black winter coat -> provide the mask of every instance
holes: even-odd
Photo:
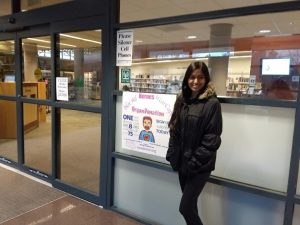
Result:
[[[176,130],[171,130],[170,133],[169,145],[166,157],[175,171],[179,170],[182,174],[191,175],[202,172],[209,172],[215,169],[216,156],[216,152],[221,143],[222,121],[221,106],[217,98],[213,87],[209,84],[205,92],[196,99],[190,100],[186,100],[182,99],[180,118],[180,127]],[[180,95],[178,98],[182,98]]]

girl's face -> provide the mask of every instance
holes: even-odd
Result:
[[[192,92],[192,97],[196,97],[201,90],[202,90],[205,85],[205,77],[201,70],[202,69],[197,69],[195,70],[194,70],[188,80],[188,85]]]

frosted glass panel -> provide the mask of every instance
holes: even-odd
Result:
[[[263,187],[279,191],[286,192],[287,186],[289,168],[293,134],[295,111],[294,109],[284,108],[253,106],[242,105],[222,104],[223,119],[224,125],[222,137],[223,141],[218,153],[216,169],[213,175]]]
[[[294,210],[293,225],[299,225],[300,223],[300,205],[295,205]]]
[[[268,107],[244,105],[226,104],[222,104],[223,120],[223,125],[222,144],[218,152],[216,168],[212,175],[258,186],[278,191],[286,192],[288,177],[294,125],[295,110],[287,108]],[[165,158],[154,156],[133,151],[126,149],[122,149],[121,139],[122,97],[117,97],[116,126],[116,139],[115,150],[119,152],[160,162],[167,163]]]
[[[298,176],[297,185],[296,194],[299,195],[300,195],[300,168],[299,166]]]
[[[179,225],[185,224],[178,210],[181,196],[177,175],[173,172],[169,172],[117,159],[115,166],[114,205],[118,208],[142,218],[149,220],[150,224]],[[232,189],[209,183],[207,183],[198,201],[198,209],[204,224],[217,225],[283,225],[284,202]]]
[[[122,106],[122,97],[117,96],[116,107],[116,129],[115,138],[115,148],[116,152],[119,152],[134,156],[140,157],[156,161],[165,163],[169,163],[165,160],[165,158],[160,157],[134,151],[132,151],[128,149],[122,149]]]

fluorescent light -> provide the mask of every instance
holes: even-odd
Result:
[[[28,38],[26,39],[30,40],[46,43],[52,43],[50,41],[38,39],[36,38]],[[72,47],[78,47],[76,45],[72,45],[63,43],[58,43],[61,45]]]
[[[37,45],[38,48],[45,48],[50,49],[50,47],[48,46]]]
[[[198,37],[194,35],[190,35],[189,37],[188,35],[186,39],[196,39]]]
[[[259,33],[270,33],[272,31],[270,30],[260,30]]]
[[[137,40],[134,42],[138,43],[142,43],[144,41],[140,40]]]
[[[96,41],[92,40],[78,37],[76,36],[64,34],[60,34],[60,36],[66,37],[74,39],[81,40],[88,42],[95,43],[100,45],[103,43]]]

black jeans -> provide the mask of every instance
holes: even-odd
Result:
[[[203,225],[198,213],[198,208],[197,206],[198,198],[206,183],[209,178],[210,174],[210,172],[204,173],[200,173],[193,176],[188,176],[184,175],[179,172],[179,180],[181,188],[183,194],[181,200],[179,210],[180,212],[183,216],[187,224],[188,225]]]

